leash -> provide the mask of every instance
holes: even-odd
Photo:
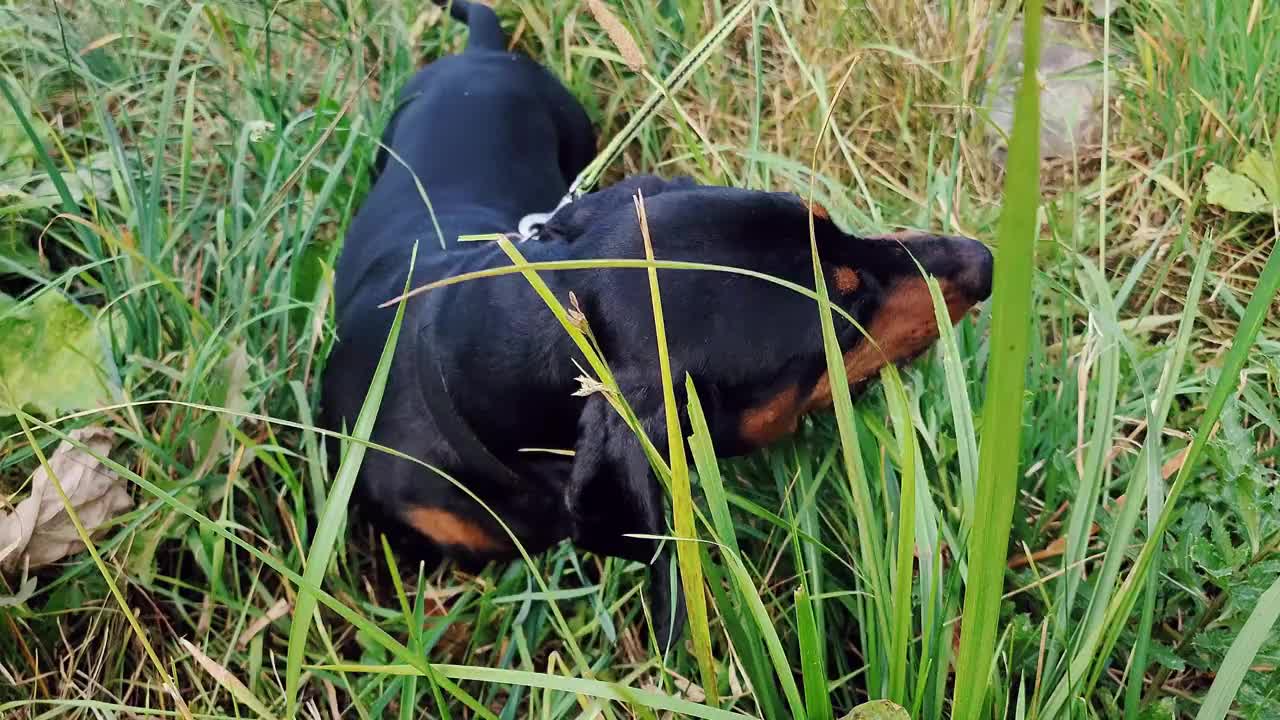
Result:
[[[581,194],[574,188],[570,188],[555,207],[550,212],[540,213],[530,213],[521,218],[517,226],[517,237],[519,242],[524,242],[536,238],[541,232],[546,223],[561,209],[576,200]]]

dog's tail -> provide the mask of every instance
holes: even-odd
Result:
[[[448,7],[452,18],[468,25],[470,32],[468,43],[468,49],[474,48],[501,51],[505,50],[507,41],[497,16],[491,7],[467,0],[436,0],[437,4]]]

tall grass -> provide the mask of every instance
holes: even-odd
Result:
[[[1003,208],[997,236],[999,242],[992,299],[991,352],[974,511],[984,514],[983,522],[973,522],[968,541],[968,565],[952,713],[962,720],[975,720],[982,716],[991,679],[1012,514],[1017,492],[1018,455],[1021,444],[1035,241],[1039,227],[1040,91],[1035,69],[1039,66],[1042,2],[1031,0],[1024,5],[1023,72],[1014,107],[1014,123],[1010,139]]]
[[[386,452],[353,427],[337,478],[327,478],[324,435],[314,424],[317,381],[331,340],[330,272],[397,88],[419,62],[456,49],[464,31],[420,3],[274,5],[58,4],[0,3],[0,90],[14,117],[0,125],[0,183],[49,190],[0,209],[0,248],[40,248],[6,254],[0,284],[24,304],[37,292],[65,292],[101,323],[120,382],[116,402],[51,419],[30,412],[0,427],[0,489],[17,500],[27,475],[79,424],[109,424],[124,440],[103,462],[129,483],[138,506],[98,535],[92,551],[36,573],[33,595],[0,577],[0,716],[387,717],[840,717],[869,701],[890,701],[914,718],[1273,717],[1280,709],[1274,680],[1280,509],[1275,480],[1280,344],[1269,316],[1280,277],[1273,222],[1219,214],[1198,201],[1201,169],[1269,146],[1278,92],[1267,73],[1280,19],[1267,3],[1129,1],[1109,23],[1116,58],[1105,175],[1092,175],[1097,149],[1069,163],[1034,163],[1034,93],[1023,91],[1004,175],[987,158],[982,104],[992,58],[1018,5],[940,2],[925,10],[892,2],[734,3],[609,3],[644,50],[649,78],[635,76],[590,14],[571,1],[497,4],[519,44],[560,74],[596,120],[610,153],[592,173],[651,171],[799,192],[818,200],[853,231],[911,224],[994,240],[997,297],[954,329],[939,304],[938,349],[854,398],[836,373],[833,416],[813,417],[797,437],[744,460],[718,462],[692,378],[662,377],[668,409],[689,422],[644,443],[676,506],[672,543],[693,608],[689,642],[659,658],[644,623],[644,567],[561,548],[474,576],[402,565],[367,528],[345,522],[345,494],[361,452]],[[610,388],[611,376],[590,335],[542,284],[542,297],[588,360],[586,370]],[[601,262],[649,275],[656,309],[668,273],[734,270],[660,261]],[[841,365],[832,330],[844,321],[817,286],[790,288],[815,300],[833,368]],[[520,272],[532,283],[569,265],[529,263],[508,243],[512,266],[452,282]],[[99,152],[109,161],[98,184],[78,172]]]

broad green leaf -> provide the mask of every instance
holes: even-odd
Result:
[[[0,292],[0,417],[12,415],[19,408],[31,408],[45,416],[91,407],[110,399],[114,385],[114,368],[96,322],[85,310],[56,291],[46,291],[30,302],[20,303]]]
[[[1268,200],[1256,183],[1247,177],[1233,173],[1218,165],[1212,165],[1204,177],[1207,193],[1206,201],[1233,212],[1251,213],[1264,212],[1269,206]]]
[[[29,174],[34,169],[34,153],[18,118],[19,114],[29,117],[31,113],[31,104],[24,85],[15,76],[3,72],[2,76],[15,91],[14,96],[18,106],[0,102],[0,177],[8,179]]]
[[[1250,152],[1237,166],[1237,172],[1243,175],[1256,184],[1273,206],[1280,206],[1280,173],[1273,158],[1264,155],[1255,150]]]
[[[1195,720],[1221,720],[1226,716],[1243,680],[1259,650],[1268,638],[1280,617],[1280,576],[1262,596],[1229,649]]]
[[[33,243],[28,239],[24,228],[15,223],[6,221],[0,227],[0,275],[40,273],[44,270],[44,265]],[[0,199],[4,199],[3,181],[0,181]]]
[[[904,708],[888,700],[875,700],[857,706],[848,714],[840,720],[912,720]]]

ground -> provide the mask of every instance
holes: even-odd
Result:
[[[701,512],[709,618],[693,623],[710,645],[657,658],[643,629],[642,569],[561,549],[472,577],[447,568],[423,575],[394,561],[366,526],[317,523],[333,488],[312,423],[332,326],[328,284],[345,226],[359,202],[394,90],[418,64],[459,48],[465,33],[426,2],[210,2],[0,1],[0,195],[0,516],[33,492],[28,479],[72,427],[107,426],[116,435],[109,459],[134,508],[97,530],[95,549],[0,578],[0,716],[15,717],[286,716],[296,678],[305,717],[649,717],[669,711],[700,717],[835,717],[872,698],[893,698],[915,718],[949,718],[967,567],[983,558],[1008,558],[986,717],[1221,717],[1280,717],[1279,634],[1280,510],[1276,471],[1280,351],[1272,255],[1280,190],[1272,141],[1280,113],[1280,7],[1262,0],[1111,0],[1109,21],[1076,2],[1046,0],[1048,16],[1087,26],[1108,48],[1106,111],[1077,155],[1043,162],[1026,386],[1011,539],[1006,547],[967,547],[968,531],[993,520],[976,506],[978,443],[1008,443],[1014,431],[983,428],[992,307],[961,324],[954,339],[902,372],[902,384],[875,385],[842,422],[817,417],[792,441],[718,469],[699,463],[691,496]],[[709,182],[813,193],[847,229],[866,232],[912,227],[969,234],[995,245],[1001,210],[1019,201],[992,149],[991,105],[1004,76],[993,61],[1010,36],[1006,3],[759,0],[605,170],[605,183],[631,172],[686,173]],[[610,139],[737,2],[608,0],[638,50],[622,52],[584,2],[501,0],[497,5],[515,44],[552,67]],[[297,607],[313,600],[318,577],[322,609],[304,642],[288,653]],[[859,443],[854,464],[840,453],[840,436]],[[915,529],[903,536],[903,496]]]

